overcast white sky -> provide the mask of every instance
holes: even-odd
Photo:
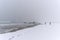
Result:
[[[34,21],[32,20],[44,22],[45,21],[60,21],[60,0],[0,0],[0,20],[3,21],[7,20],[11,21],[15,21],[16,23],[16,21],[20,22],[27,21]]]

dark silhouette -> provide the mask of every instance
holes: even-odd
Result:
[[[51,25],[51,22],[49,22],[49,25]]]

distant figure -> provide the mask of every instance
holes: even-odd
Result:
[[[46,22],[45,23],[46,25]]]
[[[51,25],[51,22],[49,22],[49,25]]]
[[[26,23],[28,22],[23,22]]]
[[[33,21],[32,23],[34,24],[37,23]]]

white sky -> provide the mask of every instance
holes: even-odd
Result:
[[[9,20],[10,21],[15,21],[16,23],[16,21],[20,22],[27,21],[34,21],[32,20],[37,21],[43,22],[48,21],[58,21],[59,23],[60,19],[60,0],[0,0],[0,20],[3,21]]]

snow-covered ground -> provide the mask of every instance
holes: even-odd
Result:
[[[55,23],[50,25],[49,24],[43,25],[39,25],[31,28],[23,29],[25,30],[20,30],[15,32],[3,34],[0,34],[0,40],[60,40],[60,24],[59,23]]]

